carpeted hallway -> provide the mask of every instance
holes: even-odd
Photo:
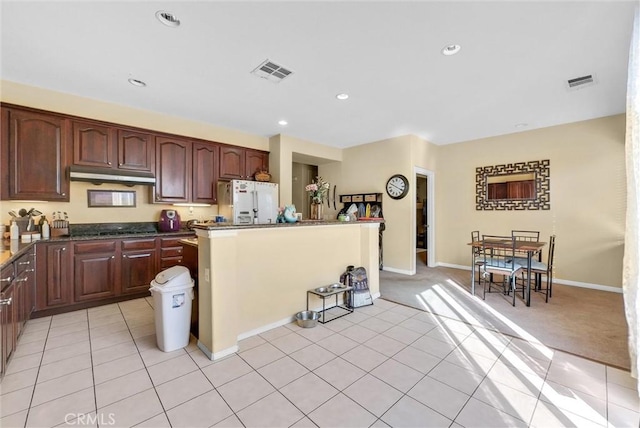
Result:
[[[623,369],[629,370],[630,365],[627,347],[627,325],[624,315],[622,294],[555,284],[553,288],[553,297],[545,304],[543,294],[532,293],[531,306],[527,307],[522,299],[517,299],[515,308],[511,304],[511,298],[498,293],[487,294],[486,301],[482,301],[482,290],[477,288],[475,297],[470,294],[470,271],[442,267],[430,268],[419,262],[416,275],[410,276],[380,271],[380,292],[383,299],[464,321],[470,324],[492,328],[502,333],[532,341],[537,340],[549,347],[567,352]]]

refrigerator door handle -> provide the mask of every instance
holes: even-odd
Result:
[[[257,190],[253,190],[252,192],[253,200],[253,214],[254,212],[253,221],[254,223],[258,223],[258,214],[259,208],[258,203],[259,199]]]

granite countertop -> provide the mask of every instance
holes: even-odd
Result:
[[[173,232],[166,232],[154,231],[130,233],[116,233],[110,234],[102,232],[101,234],[96,233],[91,235],[91,231],[83,230],[84,235],[74,236],[72,227],[70,236],[61,236],[29,242],[23,242],[19,240],[2,239],[0,246],[0,269],[5,267],[5,265],[13,261],[26,252],[34,245],[40,242],[61,242],[78,241],[116,239],[155,237],[165,237],[191,235],[195,232],[191,230],[183,229]]]
[[[259,224],[237,225],[230,223],[215,223],[211,222],[207,223],[197,223],[193,225],[193,229],[208,230],[218,230],[223,229],[227,230],[244,229],[271,228],[316,226],[327,225],[350,225],[368,223],[384,223],[384,219],[380,218],[365,219],[367,220],[362,219],[357,221],[320,220],[304,220],[293,223],[279,223]]]

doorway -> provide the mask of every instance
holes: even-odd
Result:
[[[427,238],[428,222],[427,217],[428,207],[427,188],[428,180],[426,176],[420,174],[416,174],[416,210],[415,214],[416,218],[416,265],[421,264],[427,264],[428,254],[428,242]]]
[[[305,189],[306,185],[313,182],[313,181],[318,174],[318,168],[316,165],[312,165],[294,162],[292,164],[292,202],[296,208],[296,212],[302,213],[302,217],[306,219],[310,217],[309,197]]]
[[[414,167],[414,183],[416,191],[415,195],[414,204],[412,227],[414,237],[412,241],[412,252],[416,253],[412,265],[412,271],[416,273],[416,266],[420,265],[432,267],[436,267],[435,256],[435,176],[433,171],[418,167]]]

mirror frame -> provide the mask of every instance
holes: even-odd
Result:
[[[522,162],[491,166],[476,167],[476,210],[550,210],[550,161],[546,160]],[[488,189],[487,182],[488,177],[516,174],[524,174],[526,173],[534,173],[535,179],[535,199],[496,199],[492,200],[488,199]]]

